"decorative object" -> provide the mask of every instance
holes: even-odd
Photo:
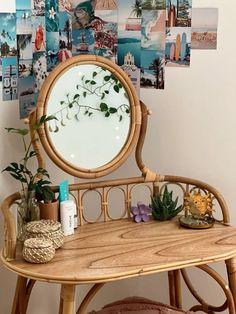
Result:
[[[152,208],[152,214],[154,218],[154,219],[163,221],[171,219],[177,215],[182,209],[182,205],[181,205],[177,207],[178,202],[178,198],[177,196],[175,200],[171,199],[173,198],[173,191],[168,191],[167,185],[165,185],[164,191],[163,195],[159,195],[153,196],[151,198],[151,203],[150,207]]]
[[[25,239],[22,254],[24,259],[28,262],[33,263],[45,263],[51,261],[55,254],[55,249],[53,246],[53,242],[47,239],[34,238],[30,238],[26,240]]]
[[[26,239],[29,238],[40,238],[48,240],[51,240],[55,249],[56,249],[60,248],[63,244],[64,240],[63,232],[62,234],[61,224],[52,220],[41,220],[37,221],[29,222],[26,226]]]
[[[23,145],[24,153],[23,157],[19,163],[15,162],[11,162],[9,166],[2,171],[7,171],[12,177],[21,183],[22,193],[21,191],[22,200],[23,201],[19,202],[17,218],[18,228],[18,239],[22,241],[24,240],[24,225],[30,221],[39,219],[39,214],[38,207],[35,201],[35,191],[41,191],[44,195],[48,194],[48,188],[47,184],[51,182],[42,178],[45,177],[50,178],[46,169],[42,168],[38,168],[34,174],[29,168],[29,163],[36,154],[32,149],[32,144],[35,139],[37,129],[41,126],[46,122],[55,118],[51,116],[47,117],[44,114],[37,125],[36,123],[33,128],[34,130],[31,140],[27,142],[27,138],[26,138],[30,131],[26,129],[6,128],[7,131],[18,135],[21,137]]]
[[[142,203],[143,202],[138,202],[136,206],[131,207],[131,212],[133,215],[134,221],[137,222],[137,223],[142,221],[145,222],[149,221],[150,217],[151,212],[152,214],[152,209],[148,206]]]
[[[180,218],[179,220],[181,225],[185,227],[196,229],[203,229],[212,227],[215,221],[212,215],[213,209],[213,205],[212,198],[211,194],[207,193],[208,194],[201,195],[201,191],[199,190],[198,192],[194,192],[188,196],[187,195],[184,199],[185,203],[184,202],[185,215],[181,217]]]

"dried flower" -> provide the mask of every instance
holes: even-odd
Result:
[[[152,209],[148,206],[142,203],[143,202],[139,202],[138,201],[137,206],[133,206],[132,205],[131,210],[132,215],[133,213],[134,221],[138,223],[139,222],[143,221],[144,222],[148,221],[150,218],[150,214],[152,213]]]

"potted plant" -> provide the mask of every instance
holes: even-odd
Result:
[[[30,221],[39,219],[39,208],[36,202],[35,195],[37,189],[41,186],[45,186],[45,184],[50,184],[51,182],[47,180],[44,180],[45,177],[49,179],[49,175],[46,169],[38,167],[35,172],[31,171],[29,167],[29,162],[36,156],[36,152],[32,148],[32,144],[35,139],[37,130],[45,123],[56,118],[53,116],[49,116],[43,115],[39,122],[34,124],[33,128],[34,132],[29,141],[28,139],[29,129],[6,128],[7,132],[14,133],[21,137],[22,141],[24,154],[22,159],[18,162],[11,162],[3,171],[7,172],[15,179],[20,182],[21,186],[21,199],[18,203],[17,218],[17,238],[20,240],[24,240],[24,227],[26,223]]]
[[[40,211],[40,219],[49,219],[51,220],[58,221],[58,202],[56,198],[55,200],[55,197],[54,193],[48,184],[48,180],[39,180],[35,188],[36,192],[36,199],[37,199]]]
[[[178,198],[177,196],[175,200],[171,199],[173,198],[173,191],[169,192],[167,186],[165,185],[164,191],[163,195],[159,195],[153,196],[151,198],[151,202],[150,206],[152,209],[152,214],[154,218],[154,219],[163,221],[165,220],[169,220],[176,216],[182,209],[182,205],[178,206],[177,208]]]

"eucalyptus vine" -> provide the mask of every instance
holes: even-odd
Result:
[[[92,74],[90,79],[84,75],[81,76],[75,87],[76,91],[74,94],[68,93],[66,94],[64,99],[60,100],[60,104],[63,108],[52,114],[57,117],[58,121],[54,121],[54,124],[49,124],[49,130],[52,132],[59,132],[59,123],[62,127],[66,126],[69,120],[76,119],[78,122],[82,116],[86,116],[90,117],[97,112],[101,113],[106,118],[116,114],[118,121],[121,122],[125,115],[130,115],[130,106],[126,103],[121,103],[117,108],[108,103],[108,97],[112,92],[118,95],[122,95],[128,100],[128,96],[121,83],[115,75],[103,68],[98,67]],[[90,96],[96,96],[96,101],[93,100],[93,105],[87,103],[91,102]]]

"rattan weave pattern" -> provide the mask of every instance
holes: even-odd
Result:
[[[25,240],[23,249],[22,254],[24,259],[29,262],[32,263],[44,263],[48,262],[54,257],[55,253],[55,249],[51,240],[49,240],[38,238],[30,238],[26,240]]]

